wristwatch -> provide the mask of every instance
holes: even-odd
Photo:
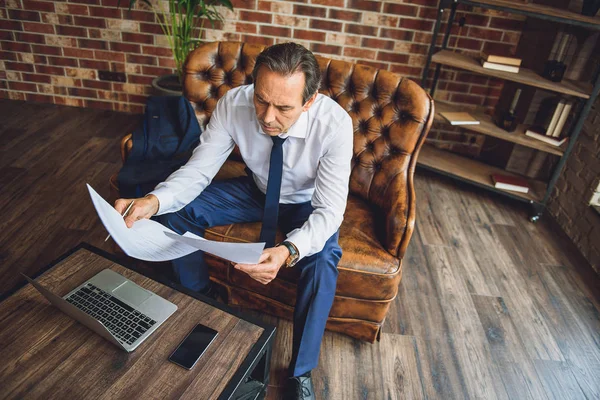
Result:
[[[283,265],[287,268],[292,268],[298,262],[299,258],[299,253],[295,245],[292,243],[288,241],[284,241],[277,246],[285,246],[288,250],[290,254]]]

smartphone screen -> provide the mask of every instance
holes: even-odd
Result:
[[[179,345],[169,358],[169,360],[189,370],[191,370],[208,347],[217,336],[218,332],[201,324],[198,324]]]

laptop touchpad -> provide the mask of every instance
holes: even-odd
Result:
[[[113,289],[113,294],[131,304],[135,306],[139,305],[153,295],[144,290],[129,282],[126,282],[114,290]]]

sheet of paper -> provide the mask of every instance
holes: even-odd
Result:
[[[165,235],[165,231],[176,235],[174,232],[155,221],[149,220],[140,220],[135,222],[132,228],[127,228],[122,216],[108,203],[88,184],[87,186],[93,203],[102,222],[114,241],[119,245],[126,254],[132,257],[147,261],[167,261],[182,257],[198,250],[197,248],[188,245]]]
[[[113,239],[123,250],[128,256],[147,261],[167,261],[182,257],[197,251],[202,250],[234,262],[257,263],[265,243],[226,243],[206,240],[189,232],[184,236],[179,235],[156,221],[143,219],[135,222],[132,228],[127,228],[122,216],[88,184],[87,187],[96,210],[103,224]],[[204,243],[200,246],[196,243],[200,241]]]
[[[248,264],[257,264],[264,249],[265,243],[243,243],[221,242],[207,240],[190,232],[186,232],[183,236],[180,236],[174,233],[165,233],[167,236],[180,241],[195,248],[225,259],[229,260],[235,263]],[[179,236],[179,238],[174,237]]]

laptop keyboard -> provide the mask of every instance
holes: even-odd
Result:
[[[98,320],[119,340],[130,345],[134,342],[156,323],[154,320],[121,301],[115,297],[90,283],[88,283],[69,296],[66,300],[94,318]]]

